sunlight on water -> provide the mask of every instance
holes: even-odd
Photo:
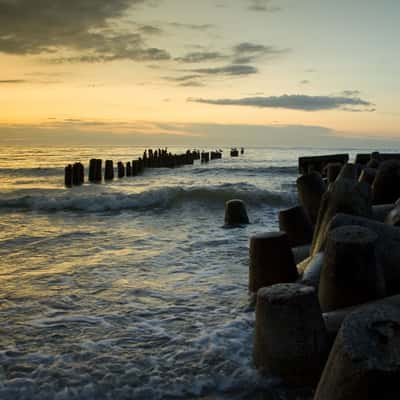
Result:
[[[66,163],[81,161],[86,165],[91,157],[128,161],[142,154],[143,148],[110,148],[24,148],[2,148],[0,156],[0,277],[2,290],[0,296],[0,399],[158,399],[165,398],[250,399],[262,393],[265,399],[284,399],[288,392],[270,379],[260,377],[253,367],[251,356],[254,316],[247,297],[248,239],[251,234],[277,228],[277,209],[295,203],[295,183],[297,158],[304,150],[264,149],[247,149],[243,157],[232,159],[226,156],[221,160],[173,169],[147,170],[142,176],[68,189],[63,188],[63,168]],[[246,201],[252,224],[242,229],[222,229],[224,202],[232,198],[241,198]],[[169,149],[180,153],[184,149]]]

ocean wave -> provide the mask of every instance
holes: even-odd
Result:
[[[0,168],[0,176],[28,177],[41,177],[58,176],[62,176],[64,172],[64,168],[58,167],[40,167],[36,168]]]
[[[195,175],[202,174],[208,174],[212,173],[219,174],[238,174],[254,176],[257,175],[280,175],[284,174],[293,175],[298,175],[298,166],[287,166],[253,167],[236,167],[238,166],[231,167],[217,166],[212,169],[208,168],[196,167],[190,170],[190,173]]]
[[[192,201],[205,204],[216,203],[222,204],[227,200],[236,198],[241,199],[250,205],[263,206],[267,205],[277,207],[292,204],[295,198],[294,192],[274,192],[245,183],[237,184],[226,184],[211,186],[177,187],[161,187],[134,194],[113,191],[107,192],[88,192],[83,188],[78,188],[84,190],[28,190],[18,191],[4,195],[0,195],[0,209],[6,210],[10,209],[19,210],[52,212],[59,211],[71,211],[94,212],[134,210],[170,209]]]

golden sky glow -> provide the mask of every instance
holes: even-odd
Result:
[[[254,125],[262,127],[305,126],[320,127],[322,138],[326,129],[338,136],[397,138],[400,131],[400,84],[396,76],[400,65],[396,42],[400,32],[394,16],[400,13],[400,4],[387,0],[379,3],[370,1],[336,2],[306,0],[302,2],[265,0],[205,1],[163,0],[71,1],[68,5],[60,0],[47,0],[35,5],[29,0],[0,0],[0,142],[13,144],[13,134],[18,136],[17,142],[41,140],[41,129],[52,129],[60,144],[67,138],[72,123],[75,131],[125,134],[127,138],[146,140],[145,134],[186,135],[196,141],[200,123],[203,136],[209,134],[204,125],[226,126],[225,138],[228,143],[230,125]],[[260,144],[269,145],[267,134],[264,142],[260,137]]]

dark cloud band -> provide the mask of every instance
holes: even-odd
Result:
[[[312,111],[339,109],[347,111],[373,111],[375,110],[370,108],[374,105],[370,102],[356,97],[334,96],[319,96],[297,95],[284,95],[280,96],[260,97],[249,97],[237,99],[215,99],[189,98],[188,101],[215,105],[223,105],[246,106],[262,108],[279,108],[295,110]]]

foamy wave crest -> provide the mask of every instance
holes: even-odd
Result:
[[[227,184],[213,186],[175,187],[166,187],[154,188],[138,194],[131,194],[120,192],[93,192],[89,193],[83,188],[78,188],[84,190],[47,190],[17,191],[4,196],[0,195],[0,209],[12,209],[40,211],[64,211],[62,210],[93,212],[128,210],[155,209],[164,209],[176,207],[188,202],[211,203],[223,203],[227,200],[237,198],[256,206],[263,206],[268,205],[277,207],[294,203],[295,197],[294,192],[273,192],[245,183]]]

